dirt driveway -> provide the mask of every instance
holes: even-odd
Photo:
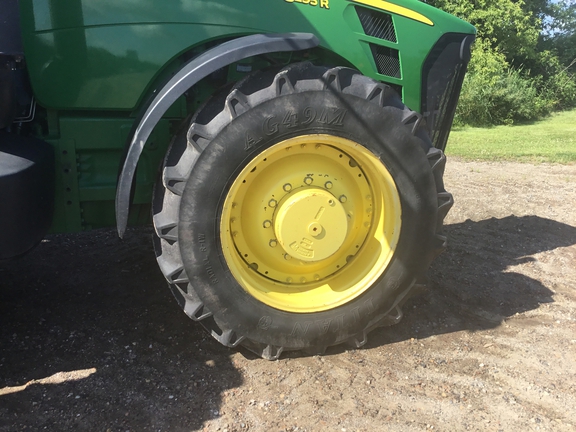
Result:
[[[0,265],[0,431],[275,431],[354,431],[469,430],[492,431],[576,431],[576,166],[534,165],[506,163],[465,163],[450,159],[445,180],[457,203],[446,221],[451,247],[432,265],[430,290],[406,304],[404,321],[398,326],[374,331],[367,346],[362,350],[330,349],[324,357],[299,357],[293,353],[273,362],[258,359],[246,352],[229,350],[216,343],[178,309],[156,267],[148,229],[132,230],[123,243],[110,231],[51,236],[23,260]]]

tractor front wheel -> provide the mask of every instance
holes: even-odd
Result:
[[[303,350],[310,353],[322,353],[328,346],[349,342],[356,347],[365,344],[367,332],[380,325],[396,323],[402,316],[400,306],[420,284],[432,259],[443,248],[442,221],[453,200],[442,185],[444,154],[431,146],[423,130],[420,116],[406,108],[392,89],[346,68],[327,69],[306,63],[287,66],[281,71],[256,73],[209,101],[193,118],[189,129],[176,138],[165,160],[162,184],[155,189],[154,212],[158,261],[177,299],[190,317],[201,322],[220,342],[230,347],[241,344],[265,358],[276,359],[283,350]]]

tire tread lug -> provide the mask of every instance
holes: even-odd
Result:
[[[193,123],[187,133],[187,141],[195,147],[196,151],[200,152],[206,148],[209,143],[213,138],[207,126],[196,123]]]
[[[291,94],[295,92],[295,90],[289,76],[288,71],[284,70],[277,74],[274,79],[273,86],[274,87],[276,96]]]
[[[234,89],[228,96],[226,99],[226,108],[232,118],[236,118],[236,117],[250,109],[250,105],[247,97],[237,89]]]
[[[340,79],[340,70],[343,68],[336,67],[331,69],[330,69],[323,75],[322,79],[324,83],[324,89],[332,89],[338,92],[342,92],[342,87]]]
[[[221,335],[217,335],[213,330],[212,336],[222,344],[222,345],[233,348],[238,346],[245,338],[245,336],[238,337],[235,331],[231,330],[224,330]]]
[[[269,360],[277,360],[280,356],[284,349],[284,347],[277,346],[269,344],[270,345],[266,345],[264,349],[262,350],[260,354],[264,359]]]
[[[209,311],[201,301],[194,302],[187,299],[186,300],[184,311],[186,314],[188,316],[195,321],[201,321],[206,318],[212,316],[212,312]]]
[[[171,244],[163,238],[160,242],[162,246],[161,254],[156,257],[161,271],[169,283],[188,283],[188,277],[182,264],[177,242]]]

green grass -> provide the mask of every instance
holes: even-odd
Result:
[[[488,128],[464,127],[454,127],[451,133],[446,150],[446,155],[462,158],[466,160],[475,160],[494,161],[498,160],[537,163],[543,162],[569,164],[576,163],[576,110],[555,113],[546,119],[527,125],[499,126]]]

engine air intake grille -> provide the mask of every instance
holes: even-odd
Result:
[[[401,78],[399,54],[398,50],[373,44],[369,44],[377,67],[378,73],[395,78]]]
[[[355,7],[364,31],[366,35],[396,43],[397,41],[395,30],[392,18],[389,14],[383,13],[360,7]]]

